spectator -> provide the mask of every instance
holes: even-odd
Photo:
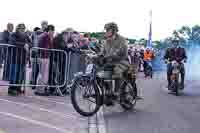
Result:
[[[73,29],[72,28],[68,28],[63,32],[65,32],[64,36],[63,36],[65,44],[66,49],[71,50],[72,50],[70,55],[73,60],[73,61],[70,62],[70,65],[69,80],[70,82],[73,78],[74,74],[75,73],[81,70],[82,68],[81,69],[80,58],[80,54],[78,52],[80,47],[79,43],[80,45],[80,34]]]
[[[48,84],[49,74],[49,63],[50,65],[49,57],[49,53],[46,51],[41,51],[40,54],[40,56],[38,60],[39,62],[39,76],[37,82],[40,84],[46,85]],[[47,32],[44,32],[40,37],[38,43],[40,48],[43,48],[48,49],[53,48],[53,39],[55,28],[53,25],[49,25],[47,28]],[[37,95],[48,96],[49,94],[49,93],[46,87],[45,88],[43,87],[37,87],[37,89],[35,93]]]
[[[3,33],[3,42],[7,44],[9,43],[10,35],[12,34],[14,27],[12,23],[8,23],[7,26],[7,31],[6,29]]]
[[[28,44],[29,40],[27,34],[26,36],[25,30],[26,28],[24,24],[19,24],[16,28],[16,32],[11,35],[10,38],[10,44],[14,45],[15,47],[11,49],[12,54],[11,61],[12,59],[11,66],[11,73],[12,77],[10,77],[10,84],[22,84],[23,81],[25,77],[25,68],[27,52],[29,48]],[[13,95],[17,95],[21,93],[22,93],[20,85],[19,87],[13,86],[9,86],[8,90],[8,94]]]
[[[82,46],[79,48],[84,49],[88,49],[90,44],[90,37],[88,33],[85,33],[83,39],[81,40],[82,42]]]
[[[97,53],[100,52],[101,48],[100,50],[100,44],[98,43],[96,38],[91,38],[90,45],[89,43],[89,48]]]
[[[43,21],[41,22],[41,26],[42,30],[41,28],[42,32],[46,32],[48,27],[48,21]]]
[[[29,44],[30,44],[34,43],[32,41],[32,32],[29,30],[28,30],[25,32],[29,39],[28,38]],[[30,53],[28,53],[28,60],[27,58],[28,62],[29,68],[31,68],[31,62],[30,57]]]
[[[55,53],[54,58],[53,60],[56,65],[57,65],[55,70],[55,67],[54,69],[50,69],[49,84],[52,85],[56,85],[56,84],[55,80],[56,75],[59,76],[59,81],[56,82],[60,85],[63,84],[65,79],[67,79],[67,71],[65,71],[67,66],[65,65],[67,64],[65,54],[64,54],[61,52],[55,52],[56,54]],[[66,31],[64,31],[61,33],[56,35],[56,37],[54,39],[54,47],[55,49],[66,50],[68,49],[66,44],[65,39],[64,39],[67,34]],[[67,83],[66,85],[60,88],[61,92],[65,95],[69,94],[68,90],[66,90]],[[50,94],[52,95],[56,94],[53,92],[55,92],[55,88],[51,88],[50,90]],[[53,67],[53,62],[51,64]]]
[[[140,52],[140,57],[139,70],[140,72],[144,71],[144,49],[141,48],[139,54]]]
[[[64,36],[64,40],[66,45],[66,48],[68,48],[76,50],[78,47],[79,49],[80,34],[77,32],[72,28],[68,28],[63,32],[65,32]]]
[[[128,52],[129,58],[131,64],[134,68],[136,74],[138,72],[140,59],[140,54],[137,49],[136,49],[131,46]]]
[[[10,72],[10,66],[11,60],[11,56],[9,56],[11,51],[9,50],[11,50],[9,46],[7,49],[6,49],[2,47],[2,50],[0,52],[0,66],[2,65],[3,61],[3,59],[5,59],[4,68],[3,76],[3,80],[9,80]],[[3,43],[8,44],[9,44],[9,40],[11,35],[13,32],[14,27],[12,23],[8,23],[7,26],[7,31],[6,29],[3,33]]]
[[[33,49],[32,53],[31,57],[32,55],[32,62],[31,60],[32,64],[32,70],[31,79],[31,83],[32,85],[36,85],[37,78],[39,73],[39,70],[38,57],[37,58],[38,54],[37,50]],[[39,27],[35,27],[31,38],[32,38],[32,46],[34,47],[38,47],[38,39],[40,34],[42,33],[40,28]],[[35,87],[31,88],[34,89],[35,89]]]

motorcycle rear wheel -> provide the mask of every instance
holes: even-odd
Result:
[[[137,100],[137,88],[136,83],[132,83],[131,81],[126,81],[122,86],[120,96],[120,104],[122,108],[126,110],[130,110],[134,108],[136,104]],[[128,94],[127,89],[127,87],[131,87],[129,89],[130,93],[129,91],[130,94]]]

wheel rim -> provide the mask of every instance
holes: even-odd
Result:
[[[90,86],[88,85],[84,86],[86,85],[82,84],[79,83],[76,87],[75,97],[76,103],[80,109],[87,113],[93,112],[96,108],[97,104],[96,105],[97,101],[97,95],[95,91],[93,86],[91,84]]]
[[[124,103],[122,103],[129,107],[133,107],[131,106],[134,105],[136,103],[136,99],[137,95],[135,91],[135,86],[130,83],[127,83],[127,84],[124,89]]]

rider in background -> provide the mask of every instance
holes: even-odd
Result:
[[[143,63],[144,71],[145,71],[149,61],[151,64],[153,57],[154,59],[154,54],[152,50],[151,51],[151,47],[150,49],[148,46],[144,52],[144,59],[143,57],[144,65]]]
[[[178,39],[174,39],[172,42],[172,47],[167,49],[165,54],[164,56],[165,62],[169,61],[170,62],[167,66],[167,73],[168,87],[169,89],[170,81],[171,83],[170,76],[172,73],[172,66],[171,61],[175,61],[174,60],[178,62],[179,64],[180,62],[180,66],[181,80],[181,85],[182,87],[180,88],[184,89],[184,82],[185,72],[184,63],[183,65],[182,61],[186,61],[187,58],[185,49],[181,47],[180,48],[179,41]]]

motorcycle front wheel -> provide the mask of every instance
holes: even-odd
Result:
[[[90,82],[86,79],[85,81],[83,76],[82,79],[76,79],[73,84],[71,90],[71,101],[74,108],[79,114],[83,116],[88,117],[92,116],[97,113],[100,108],[101,104],[101,99],[100,92],[96,86],[95,84],[90,84]],[[84,104],[87,103],[88,103],[88,105]]]
[[[170,90],[173,92],[171,93],[177,96],[179,96],[179,76],[175,74],[171,76],[171,81]]]
[[[178,96],[179,96],[179,77],[180,76],[176,75],[175,82],[175,95]]]

